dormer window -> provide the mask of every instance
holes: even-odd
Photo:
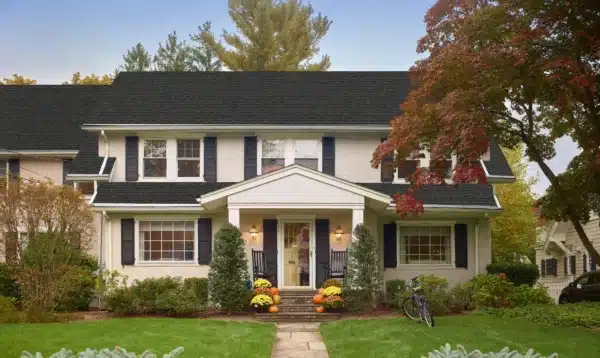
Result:
[[[156,139],[152,138],[140,140],[140,159],[139,166],[140,180],[155,181],[197,181],[202,180],[203,152],[203,140],[200,138],[187,138],[160,139]]]
[[[288,165],[297,164],[307,167],[311,169],[320,171],[322,158],[321,139],[311,138],[295,139],[263,138],[259,140],[258,151],[258,175],[265,174],[282,168]]]

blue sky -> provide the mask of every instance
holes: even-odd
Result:
[[[169,33],[174,30],[183,38],[196,31],[197,26],[208,20],[212,22],[214,31],[220,33],[221,28],[234,29],[227,13],[227,0],[108,0],[96,1],[74,0],[0,0],[0,77],[7,77],[15,73],[37,79],[40,84],[60,83],[71,78],[74,72],[102,74],[112,72],[122,61],[122,55],[137,42],[142,42],[152,54],[160,41],[164,41]],[[416,52],[416,42],[425,33],[424,14],[435,0],[373,0],[369,1],[345,0],[312,0],[313,8],[326,15],[333,21],[330,31],[321,44],[322,53],[330,55],[332,62],[331,70],[372,70],[377,71],[406,70],[420,57]],[[558,142],[557,147],[558,156],[549,163],[553,169],[560,172],[564,169],[577,150],[572,142],[567,139]],[[545,179],[534,188],[540,194],[549,185]],[[537,166],[531,166],[531,174],[538,172]]]

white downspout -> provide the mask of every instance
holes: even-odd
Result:
[[[475,220],[475,239],[474,243],[475,249],[475,274],[478,275],[479,273],[479,220]]]
[[[102,211],[102,214],[104,218],[107,225],[107,227],[105,231],[107,235],[106,242],[106,256],[105,269],[108,270],[112,270],[112,239],[111,235],[112,229],[111,221],[110,217],[106,214],[106,211]]]

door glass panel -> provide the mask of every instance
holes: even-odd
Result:
[[[284,242],[284,286],[310,286],[310,225],[307,223],[285,223],[283,236]]]

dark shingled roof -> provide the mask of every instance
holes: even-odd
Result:
[[[484,161],[484,163],[488,172],[490,176],[514,176],[514,175],[500,147],[495,139],[490,139],[490,161]]]
[[[335,72],[121,72],[115,80],[108,98],[89,119],[85,124],[222,124],[243,125],[247,124],[302,125],[328,124],[333,125],[386,125],[399,111],[399,106],[407,95],[410,85],[407,72]]]
[[[0,147],[11,150],[78,150],[80,146],[90,139],[82,133],[81,126],[105,93],[110,90],[110,86],[76,85],[78,86],[58,85],[9,86],[0,86]]]
[[[103,182],[98,184],[98,193],[93,203],[120,203],[143,204],[197,204],[196,198],[200,196],[234,184],[233,182],[211,183],[196,183],[192,182],[182,183],[123,182]],[[446,185],[427,185],[418,191],[416,196],[426,204],[437,205],[459,205],[496,206],[492,186],[483,184],[463,184],[458,186]],[[391,196],[396,193],[405,193],[408,189],[409,184],[373,183],[356,183],[362,186]]]
[[[492,185],[486,184],[460,184],[456,185],[425,185],[416,192],[415,196],[418,200],[422,200],[424,204],[435,205],[460,205],[483,206],[497,206],[495,199]],[[391,196],[397,193],[403,194],[407,192],[410,185],[406,184],[380,183],[357,183],[357,184],[379,192],[387,194]]]
[[[165,183],[147,182],[99,182],[97,194],[94,203],[121,203],[144,204],[198,204],[196,198],[207,193],[235,184],[231,182],[204,182],[200,183],[194,182]]]

